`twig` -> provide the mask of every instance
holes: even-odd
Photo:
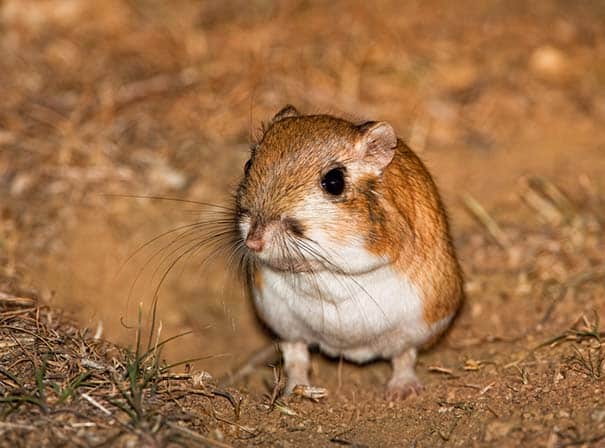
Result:
[[[530,207],[549,223],[558,224],[562,221],[562,214],[554,205],[550,200],[531,188],[528,188],[521,197],[529,207]]]
[[[81,396],[91,404],[99,409],[104,413],[107,415],[112,415],[111,411],[110,411],[105,407],[86,393],[82,393]]]
[[[32,298],[22,297],[13,296],[2,292],[0,292],[0,302],[12,305],[19,306],[30,306],[36,303],[36,300]]]
[[[451,377],[452,378],[458,378],[458,376],[454,374],[452,369],[442,367],[438,366],[428,366],[427,369],[429,372],[447,375]]]
[[[93,360],[86,358],[82,358],[80,362],[81,362],[82,366],[85,367],[94,369],[99,370],[108,370],[108,367]]]
[[[474,198],[469,194],[465,194],[462,199],[466,208],[471,214],[485,229],[490,237],[502,248],[505,248],[510,244],[507,237],[498,224],[488,213],[482,205]]]
[[[8,319],[6,318],[18,316],[24,314],[28,314],[36,308],[24,308],[26,309],[21,309],[17,310],[7,311],[0,313],[0,317],[3,319]]]
[[[0,428],[15,429],[34,430],[37,429],[33,426],[24,424],[7,422],[0,421]]]
[[[468,388],[481,391],[480,390],[482,389],[481,386],[473,384],[462,383],[460,384],[453,384],[454,387],[467,388]]]
[[[486,409],[491,413],[497,418],[499,419],[500,417],[500,415],[495,411],[487,404],[486,405]]]
[[[48,347],[51,352],[53,352],[53,348],[49,343],[47,340],[33,332],[23,328],[7,325],[1,325],[0,329],[6,329],[25,333],[30,335],[37,339],[43,343]]]
[[[524,197],[527,203],[539,213],[547,220],[557,224],[564,220],[570,222],[576,213],[575,208],[569,199],[561,192],[557,186],[545,178],[534,176],[527,180],[528,190]]]
[[[196,85],[199,81],[198,72],[192,68],[187,68],[176,74],[160,74],[144,80],[136,81],[121,87],[116,96],[115,101],[115,105],[116,109],[120,109],[131,104],[148,98],[152,96],[160,95],[172,90],[178,90],[188,88]]]
[[[281,371],[282,370],[275,366],[272,366],[274,382],[271,395],[269,401],[269,410],[272,410],[275,404],[280,392],[283,388]]]

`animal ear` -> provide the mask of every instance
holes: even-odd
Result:
[[[285,118],[292,117],[296,117],[300,116],[300,114],[295,107],[289,104],[284,107],[272,118],[271,122],[274,123],[279,121]]]
[[[358,157],[370,168],[380,172],[391,162],[394,156],[397,143],[397,137],[392,126],[385,122],[366,122],[357,127],[361,134],[356,146]]]

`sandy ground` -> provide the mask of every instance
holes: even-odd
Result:
[[[384,401],[381,387],[390,373],[385,362],[357,366],[313,355],[313,380],[329,389],[330,397],[317,403],[299,398],[271,402],[274,370],[261,364],[249,377],[225,389],[242,402],[235,413],[226,399],[188,394],[159,403],[168,389],[145,390],[146,409],[152,417],[125,422],[114,438],[115,423],[97,423],[104,413],[81,397],[97,389],[78,388],[65,402],[97,425],[86,431],[85,420],[53,419],[51,410],[29,403],[4,413],[0,426],[5,442],[91,445],[96,443],[168,445],[176,423],[207,439],[181,438],[177,443],[244,446],[408,446],[600,446],[605,444],[605,407],[600,319],[605,313],[604,177],[605,169],[605,10],[599,2],[527,4],[523,2],[377,2],[274,2],[112,1],[102,2],[5,0],[0,6],[0,254],[5,299],[16,296],[36,297],[52,333],[64,318],[73,330],[88,328],[83,339],[97,336],[122,346],[134,347],[138,304],[142,302],[145,325],[153,296],[164,273],[182,252],[168,236],[141,246],[160,234],[195,220],[200,208],[185,203],[115,196],[154,195],[226,204],[241,174],[251,138],[262,123],[288,102],[304,111],[389,121],[423,158],[437,179],[452,219],[454,238],[467,279],[467,303],[446,339],[419,359],[419,375],[427,387],[424,394],[401,403]],[[180,261],[161,284],[158,314],[164,339],[188,330],[194,332],[163,347],[167,363],[205,356],[186,371],[205,370],[217,378],[233,372],[255,351],[271,342],[234,277],[226,274],[221,258],[202,265],[203,252]],[[24,369],[16,347],[0,360],[4,372],[24,375],[22,389],[36,390],[35,369]],[[0,327],[7,341],[15,335],[7,328],[33,323],[7,321],[33,313],[7,301]],[[101,359],[124,356],[102,344],[96,349]],[[16,394],[0,377],[0,391],[5,399]],[[34,416],[48,423],[44,432],[28,420]],[[488,218],[471,210],[476,203]],[[120,409],[103,400],[116,416]]]

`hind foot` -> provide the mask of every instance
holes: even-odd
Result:
[[[406,351],[391,360],[393,367],[393,374],[386,387],[385,395],[387,400],[393,401],[398,400],[403,400],[412,395],[418,395],[425,389],[415,374],[415,367],[417,350],[414,348]]]

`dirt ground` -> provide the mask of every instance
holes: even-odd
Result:
[[[603,2],[522,1],[323,1],[63,0],[3,0],[0,9],[0,446],[331,446],[372,447],[399,446],[605,446],[605,332],[599,325],[605,313],[605,9]],[[262,123],[288,102],[307,113],[326,112],[347,117],[388,120],[430,166],[449,209],[456,245],[466,277],[467,302],[450,332],[435,348],[419,357],[418,372],[426,392],[401,402],[386,402],[381,391],[390,371],[385,361],[358,366],[314,354],[312,380],[331,393],[320,401],[275,396],[279,362],[258,365],[251,374],[228,385],[220,383],[271,341],[234,276],[226,273],[224,260],[196,253],[179,259],[183,249],[168,231],[196,220],[200,211],[195,204],[122,195],[157,196],[225,204],[241,175],[251,139]],[[160,286],[156,325],[147,352],[151,303]]]

